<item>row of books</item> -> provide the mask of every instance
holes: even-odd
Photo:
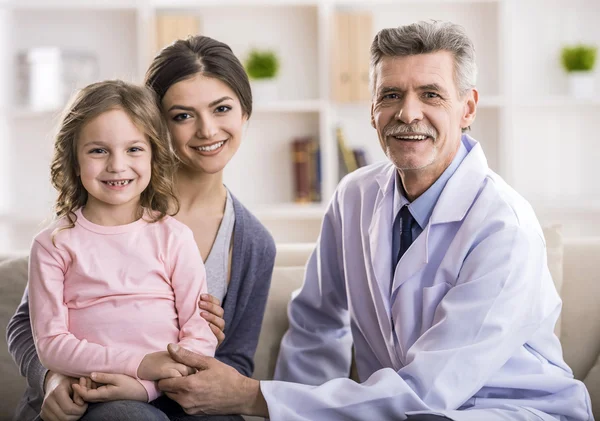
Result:
[[[321,199],[321,183],[322,179],[321,168],[321,159],[319,142],[311,136],[294,138],[291,144],[293,171],[294,195],[295,203],[302,203],[319,202]],[[342,177],[358,168],[368,165],[368,160],[364,148],[348,148],[343,134],[342,127],[336,129],[336,135],[339,151],[340,160],[339,171],[339,177]]]

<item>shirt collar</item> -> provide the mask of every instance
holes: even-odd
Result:
[[[411,214],[422,230],[428,223],[434,208],[446,184],[468,153],[461,137],[461,141],[458,152],[451,163],[437,180],[420,196],[415,201],[411,202],[405,197],[403,188],[397,171],[394,171],[395,182],[394,195],[394,206],[393,221],[400,210],[403,206],[408,204]]]

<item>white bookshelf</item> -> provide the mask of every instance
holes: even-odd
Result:
[[[242,60],[251,47],[271,48],[279,53],[282,65],[278,85],[278,100],[265,102],[257,99],[241,147],[225,172],[225,181],[237,197],[266,222],[319,220],[339,180],[337,146],[333,127],[342,124],[349,146],[365,148],[372,163],[385,159],[369,119],[370,103],[338,104],[331,100],[331,61],[330,40],[334,13],[352,9],[372,12],[374,33],[384,27],[396,26],[423,19],[443,19],[462,24],[474,41],[478,54],[480,103],[471,134],[482,143],[490,165],[533,204],[540,217],[566,224],[566,233],[588,234],[594,230],[568,229],[574,220],[600,221],[600,187],[594,170],[600,156],[596,135],[600,129],[600,70],[596,98],[584,100],[567,97],[566,79],[557,59],[562,44],[580,41],[600,44],[600,29],[595,20],[600,14],[600,2],[593,0],[315,0],[1,0],[0,5],[0,46],[9,60],[0,63],[0,82],[3,92],[15,92],[14,55],[19,51],[36,46],[51,45],[94,52],[100,60],[99,78],[122,78],[140,83],[154,52],[154,18],[159,14],[192,14],[200,17],[202,33],[228,43]],[[35,225],[48,210],[53,199],[48,167],[53,134],[61,109],[35,111],[21,105],[14,94],[0,98],[0,215],[0,224],[15,226]],[[290,147],[293,137],[309,135],[320,140],[323,202],[309,205],[293,204],[293,174]],[[29,242],[31,231],[19,237]]]

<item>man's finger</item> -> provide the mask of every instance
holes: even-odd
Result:
[[[175,344],[169,344],[167,349],[172,359],[177,362],[185,365],[191,367],[201,370],[208,368],[208,364],[209,358],[193,352],[179,346]]]

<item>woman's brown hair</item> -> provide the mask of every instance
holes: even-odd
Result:
[[[92,84],[80,90],[72,99],[63,114],[55,141],[51,169],[51,181],[58,194],[54,211],[56,219],[67,216],[70,222],[66,228],[73,228],[76,220],[74,211],[86,205],[88,194],[78,176],[77,141],[82,129],[88,122],[103,113],[115,109],[124,111],[140,131],[145,134],[150,144],[152,157],[150,183],[142,193],[140,203],[140,218],[144,208],[152,210],[148,216],[151,222],[158,221],[168,214],[176,213],[180,206],[174,194],[173,179],[175,171],[175,160],[170,148],[169,132],[161,112],[157,106],[155,93],[149,88],[132,84],[119,80],[111,80]]]
[[[205,36],[192,36],[184,40],[179,40],[161,50],[151,63],[145,77],[145,84],[153,90],[157,95],[160,103],[167,91],[173,84],[200,74],[220,80],[229,86],[237,96],[241,104],[242,109],[247,118],[250,118],[252,111],[252,95],[249,80],[243,66],[228,45]]]

